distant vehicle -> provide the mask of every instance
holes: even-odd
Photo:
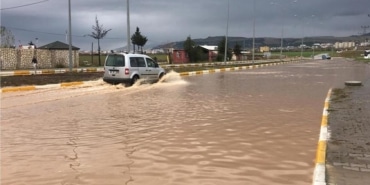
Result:
[[[364,59],[370,59],[370,50],[365,50],[364,53]]]
[[[138,79],[142,79],[148,82],[155,82],[162,78],[165,74],[165,70],[163,68],[159,67],[158,63],[148,56],[147,55],[139,54],[114,53],[111,53],[106,56],[104,67],[104,73],[103,80],[108,83],[114,84],[123,83],[129,85],[133,85]]]
[[[328,54],[323,54],[322,57],[323,60],[330,60],[331,58],[332,57]]]

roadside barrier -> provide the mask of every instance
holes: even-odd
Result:
[[[328,134],[328,111],[332,89],[330,89],[327,94],[327,96],[325,100],[322,118],[321,125],[320,134],[316,153],[316,157],[314,173],[313,178],[313,185],[326,185],[326,166],[325,168],[326,160],[326,153]]]

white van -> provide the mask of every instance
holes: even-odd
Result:
[[[158,65],[153,59],[146,55],[140,54],[113,53],[111,53],[106,56],[104,67],[104,73],[103,80],[108,83],[115,84],[122,83],[130,85],[134,84],[138,79],[143,79],[149,82],[155,82],[162,78],[165,74],[165,70]]]

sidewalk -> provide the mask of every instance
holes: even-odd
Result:
[[[333,89],[330,102],[328,120],[328,138],[326,152],[326,184],[331,185],[361,185],[370,184],[370,78],[366,81],[362,81],[362,86],[347,86],[343,89]]]

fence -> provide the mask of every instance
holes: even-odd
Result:
[[[57,50],[35,49],[0,48],[0,64],[1,70],[10,70],[29,69],[33,68],[31,61],[32,61],[33,56],[36,56],[38,63],[38,68],[45,68],[43,69],[52,68],[63,68],[69,66],[69,50]],[[79,67],[79,55],[78,50],[72,50],[72,67]]]

